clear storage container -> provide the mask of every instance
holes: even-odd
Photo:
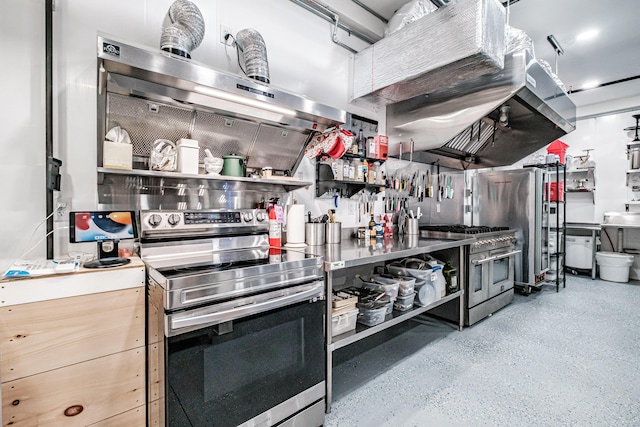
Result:
[[[398,296],[407,296],[413,294],[415,286],[416,280],[414,277],[404,276],[395,278],[399,284]]]
[[[399,296],[395,302],[394,304],[394,308],[399,311],[405,311],[409,310],[413,307],[416,294],[412,292],[411,294],[403,296]]]
[[[356,308],[341,314],[332,315],[332,336],[336,336],[355,329],[357,317],[360,310]]]
[[[386,314],[387,309],[386,305],[380,307],[374,308],[370,308],[360,307],[357,322],[361,323],[367,326],[374,326],[383,322],[384,322]]]

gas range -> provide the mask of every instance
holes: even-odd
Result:
[[[457,239],[475,237],[476,241],[470,245],[469,249],[471,253],[509,247],[514,245],[516,241],[515,232],[517,231],[505,226],[469,226],[458,224],[446,224],[444,225],[426,225],[420,226],[420,233],[421,237],[431,238],[452,239]]]

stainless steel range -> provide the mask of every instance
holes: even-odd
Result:
[[[454,239],[476,237],[476,241],[465,248],[465,267],[467,280],[465,284],[465,325],[472,325],[512,302],[514,294],[514,271],[515,265],[514,258],[520,251],[515,249],[515,231],[505,227],[471,226],[460,225],[429,225],[420,227],[422,237],[445,238]]]
[[[325,399],[324,333],[323,324],[324,302],[324,282],[321,257],[268,246],[268,217],[263,209],[246,209],[230,211],[141,211],[141,256],[147,267],[148,309],[148,425],[169,426],[302,425],[319,427],[324,421]]]

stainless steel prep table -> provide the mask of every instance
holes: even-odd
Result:
[[[332,337],[332,308],[330,296],[332,295],[335,273],[345,269],[373,264],[428,253],[449,249],[459,248],[459,261],[464,259],[463,247],[474,242],[476,238],[456,239],[440,239],[420,238],[414,235],[395,237],[391,240],[384,240],[382,248],[376,249],[368,245],[369,239],[364,243],[355,239],[343,239],[340,244],[329,244],[322,246],[307,246],[306,252],[324,256],[324,263],[327,301],[326,308],[326,383],[327,390],[326,397],[326,413],[330,412],[332,397],[332,387],[333,351],[353,343],[426,312],[436,307],[458,298],[460,306],[458,328],[462,330],[464,322],[464,290],[462,289],[443,298],[427,306],[415,306],[410,310],[403,312],[394,311],[385,321],[380,324],[369,327],[362,325],[358,325],[356,330]],[[464,283],[464,269],[458,267],[459,277],[459,283]]]

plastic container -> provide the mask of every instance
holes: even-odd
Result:
[[[392,299],[396,299],[398,296],[400,283],[396,280],[388,278],[383,277],[378,275],[373,275],[372,278],[375,282],[363,282],[363,288],[368,289],[386,293],[385,294]]]
[[[376,308],[368,308],[360,307],[357,322],[361,323],[367,326],[374,326],[383,322],[384,322],[387,310],[387,305]]]
[[[435,289],[432,284],[427,282],[423,280],[417,280],[415,286],[415,295],[414,304],[424,306],[428,305],[436,301],[436,294]]]
[[[550,182],[549,185],[549,201],[553,202],[562,201],[563,201],[564,183],[560,182]]]
[[[178,163],[177,171],[181,173],[190,174],[198,174],[199,156],[199,144],[197,140],[185,139],[184,138],[177,141]]]
[[[446,297],[446,280],[444,277],[441,264],[433,267],[430,275],[429,276],[429,280],[432,284],[436,292],[436,300]]]
[[[591,269],[593,264],[593,236],[566,236],[566,251],[565,266],[578,269]]]
[[[414,293],[416,279],[412,277],[406,276],[401,277],[394,278],[399,284],[398,297],[410,295]]]
[[[629,270],[635,258],[631,255],[621,253],[605,252],[596,252],[596,259],[600,272],[600,278],[604,280],[616,282],[629,282]]]
[[[332,315],[332,336],[336,336],[355,329],[358,315],[359,309],[356,308],[347,312],[335,315]]]
[[[399,296],[395,302],[394,303],[394,308],[399,311],[406,311],[412,308],[413,307],[416,294],[413,291],[411,294],[403,296]]]

